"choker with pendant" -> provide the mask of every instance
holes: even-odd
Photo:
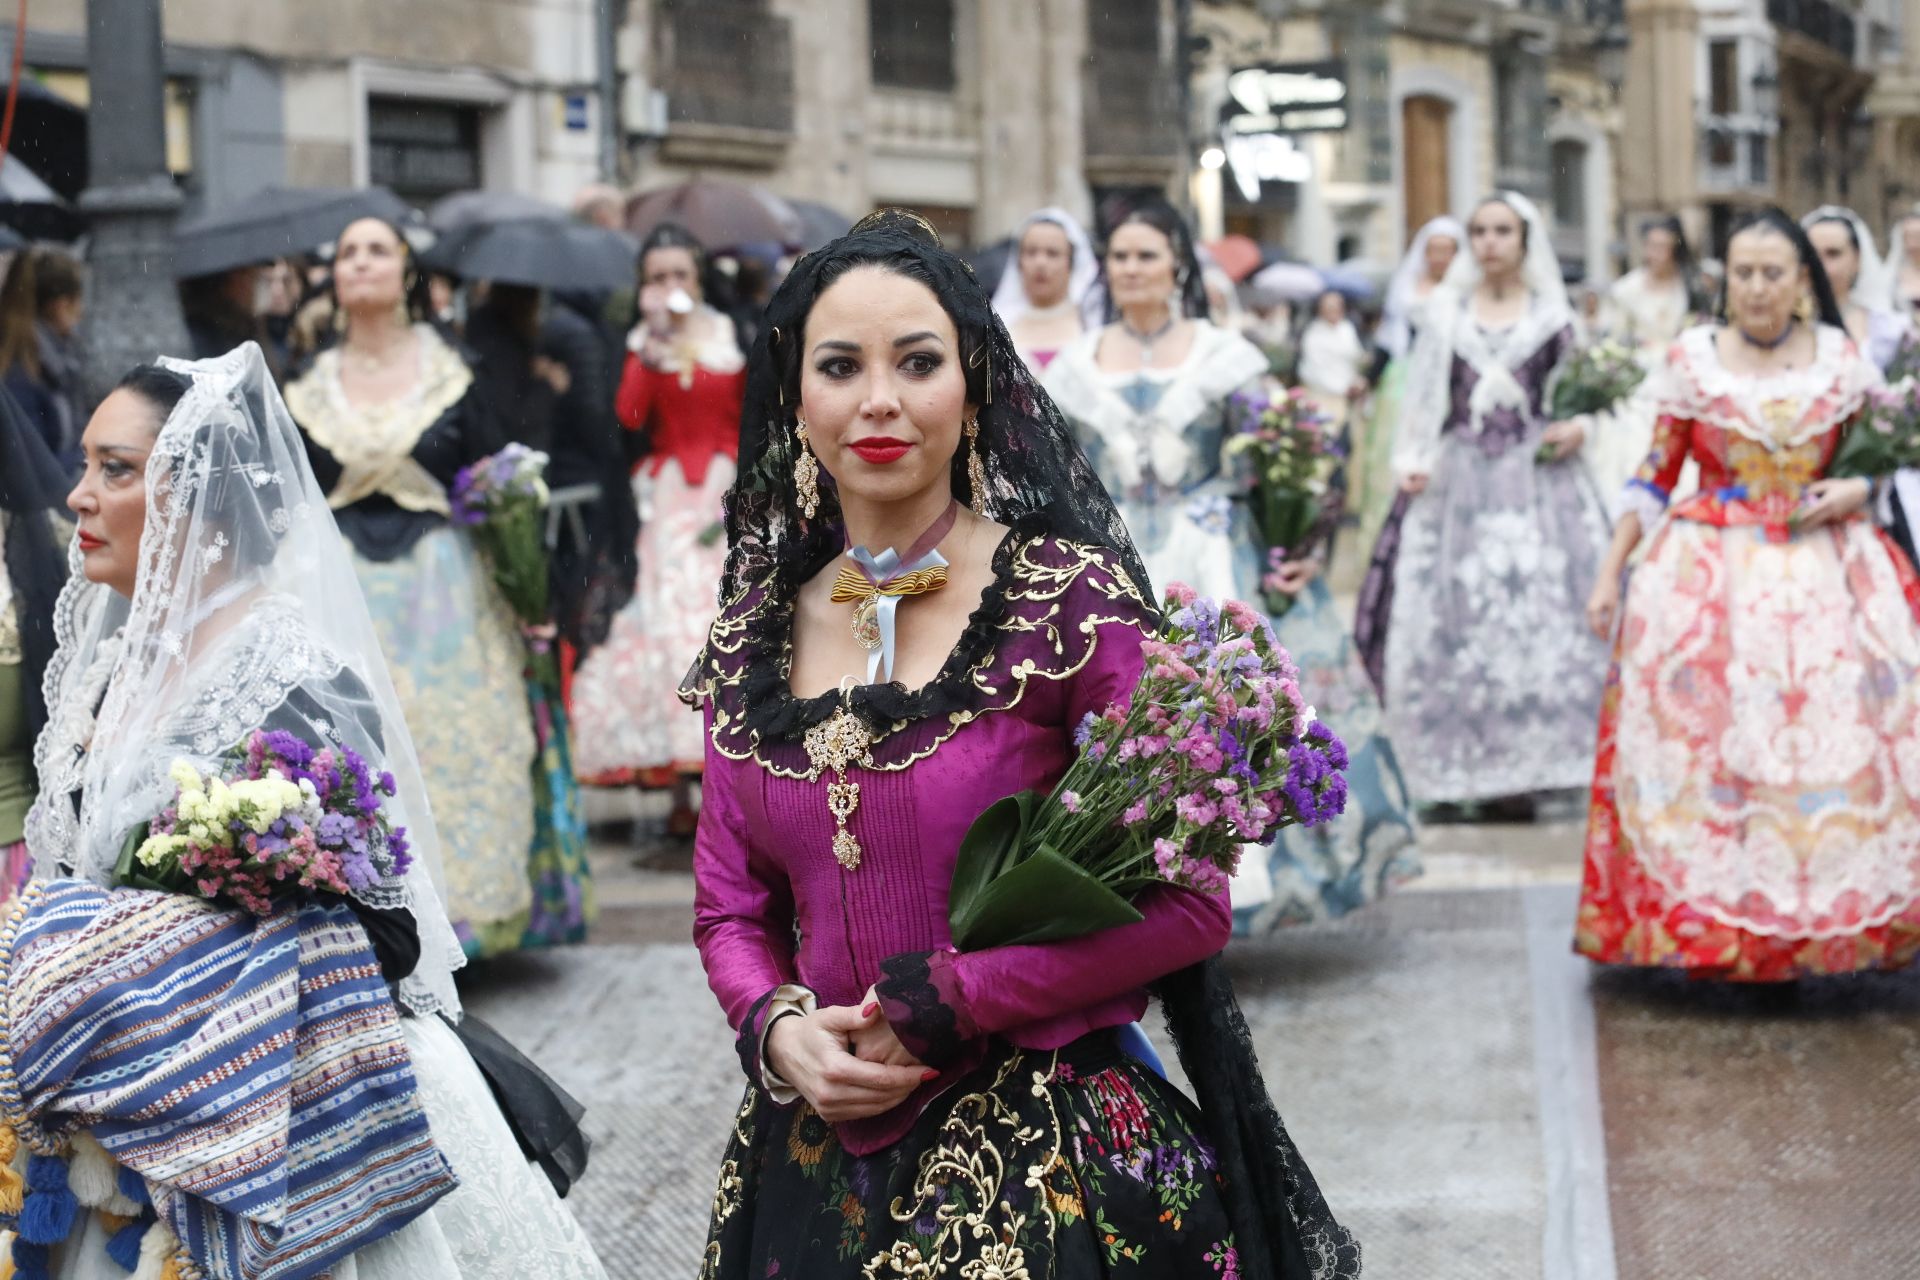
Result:
[[[948,563],[935,548],[949,534],[958,518],[959,503],[952,500],[943,515],[917,538],[903,557],[890,547],[876,555],[863,546],[850,548],[845,554],[852,564],[843,565],[834,582],[831,601],[855,604],[850,624],[855,638],[869,653],[866,683],[892,679],[896,648],[896,617],[899,601],[905,597],[926,594],[944,587],[948,580]]]

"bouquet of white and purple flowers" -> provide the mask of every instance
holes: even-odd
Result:
[[[1866,404],[1842,440],[1828,469],[1828,476],[1873,479],[1906,468],[1920,467],[1920,381],[1909,378],[1869,392]]]
[[[453,521],[468,528],[489,557],[495,581],[523,623],[540,627],[549,620],[548,559],[544,536],[544,518],[549,496],[544,477],[548,456],[515,443],[459,471],[449,494]]]
[[[270,913],[276,900],[304,890],[347,895],[405,876],[412,861],[404,829],[390,824],[382,801],[396,792],[391,773],[374,774],[364,759],[348,747],[316,748],[287,732],[257,730],[227,755],[228,772],[203,777],[189,761],[175,761],[171,771],[176,797],[155,819],[135,829],[124,844],[116,870],[116,883],[231,903],[260,916]]]
[[[1548,416],[1554,422],[1564,422],[1575,418],[1608,412],[1631,396],[1645,380],[1646,370],[1632,349],[1616,341],[1602,341],[1577,351],[1553,382],[1548,397]],[[1557,461],[1559,456],[1552,445],[1544,445],[1537,451],[1535,461],[1541,463]]]
[[[1305,559],[1310,534],[1323,518],[1335,470],[1344,453],[1333,422],[1297,387],[1272,400],[1237,396],[1235,408],[1241,415],[1239,428],[1225,445],[1229,455],[1247,455],[1251,465],[1250,487],[1244,497],[1270,573],[1263,582],[1263,602],[1270,617],[1281,617],[1293,604],[1296,597],[1278,589],[1273,580],[1280,566],[1290,559]]]
[[[1162,635],[1143,643],[1147,665],[1129,699],[1088,715],[1075,734],[1080,753],[1049,796],[1029,791],[999,801],[975,821],[961,844],[952,879],[949,914],[954,945],[962,951],[1075,937],[1143,918],[1129,899],[1152,885],[1168,882],[1209,892],[1224,891],[1246,844],[1265,845],[1282,826],[1326,823],[1345,809],[1347,756],[1344,746],[1303,701],[1295,668],[1264,617],[1241,601],[1220,604],[1176,583],[1168,590]]]

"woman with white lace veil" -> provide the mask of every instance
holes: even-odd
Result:
[[[29,1160],[14,1265],[71,1280],[124,1275],[134,1260],[224,1280],[294,1256],[340,1280],[528,1276],[602,1277],[586,1238],[524,1154],[526,1111],[509,1123],[454,1023],[461,1011],[452,976],[463,956],[444,909],[439,843],[415,752],[349,554],[258,347],[248,344],[217,360],[140,367],[100,406],[83,437],[87,468],[69,500],[80,522],[54,620],[58,649],[48,671],[49,721],[35,747],[43,788],[27,822],[36,875],[0,937],[6,1020],[0,1027],[0,1140],[31,1148],[36,1160],[68,1158],[79,1217],[52,1241],[27,1239],[61,1216],[30,1213],[42,1168]],[[257,916],[186,894],[112,888],[124,846],[174,801],[176,761],[209,775],[232,772],[229,752],[255,731],[284,732],[315,748],[351,748],[394,784],[382,808],[406,834],[412,869]],[[312,1068],[361,1078],[368,1094],[333,1097],[325,1123],[290,1082]],[[248,1145],[285,1187],[273,1203],[256,1207],[226,1178]],[[213,1077],[228,1091],[195,1109],[165,1111],[145,1090],[180,1089]],[[354,980],[355,1030],[332,1024],[313,994]],[[137,1064],[113,1058],[127,1010],[151,1020]],[[387,1101],[374,1109],[367,1042],[382,1045]],[[376,1161],[371,1139],[408,1140]],[[326,969],[327,947],[350,967]],[[284,984],[248,987],[278,972]]]
[[[1101,262],[1082,224],[1063,208],[1049,207],[1035,211],[1024,220],[1014,236],[1014,260],[1003,272],[992,299],[994,308],[1008,328],[1017,350],[1037,377],[1043,374],[1053,359],[1084,332],[1102,324],[1102,300],[1097,290]]]
[[[1893,308],[1911,320],[1920,319],[1920,258],[1920,206],[1915,206],[1896,219],[1890,231],[1886,255],[1888,299]]]
[[[1612,502],[1640,466],[1653,438],[1655,411],[1651,376],[1663,364],[1670,346],[1691,321],[1699,305],[1696,265],[1680,219],[1670,215],[1649,222],[1640,232],[1641,263],[1608,288],[1599,323],[1604,336],[1633,350],[1649,377],[1622,403],[1597,418],[1597,436],[1586,449],[1588,463],[1603,496]]]
[[[1395,495],[1391,458],[1414,336],[1425,326],[1427,307],[1466,244],[1466,229],[1456,218],[1441,215],[1420,227],[1389,284],[1375,344],[1390,358],[1372,398],[1369,414],[1355,434],[1348,469],[1351,480],[1350,510],[1358,511],[1360,546],[1372,546]]]
[[[1501,801],[1517,815],[1529,811],[1534,794],[1581,786],[1591,770],[1592,725],[1605,673],[1605,649],[1584,627],[1584,601],[1607,541],[1606,510],[1580,455],[1588,424],[1547,420],[1548,388],[1574,349],[1575,324],[1546,227],[1533,203],[1514,193],[1499,193],[1480,202],[1469,223],[1470,253],[1457,258],[1415,344],[1394,453],[1401,491],[1380,535],[1360,598],[1356,636],[1386,703],[1388,730],[1402,755],[1416,801],[1431,806]]]

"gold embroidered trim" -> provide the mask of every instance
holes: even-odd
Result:
[[[411,456],[422,435],[467,393],[473,382],[472,372],[462,357],[428,324],[414,327],[420,347],[420,380],[412,393],[384,406],[356,406],[347,399],[340,377],[341,354],[337,348],[321,352],[306,375],[287,387],[283,398],[300,428],[339,462],[343,471],[327,502],[336,511],[375,494],[384,494],[406,510],[447,515],[451,511],[445,488]]]
[[[1152,608],[1121,566],[1112,562],[1104,548],[1043,536],[1030,539],[1015,549],[1008,615],[998,626],[1008,636],[1045,633],[1062,666],[1044,667],[1027,658],[1004,672],[1011,684],[1000,683],[998,645],[986,651],[966,676],[974,689],[990,701],[984,705],[950,714],[945,728],[923,746],[897,761],[860,765],[876,772],[900,772],[929,757],[971,721],[989,714],[1013,710],[1020,704],[1031,679],[1062,681],[1078,675],[1098,651],[1098,627],[1111,623],[1129,625],[1147,635]],[[736,662],[733,675],[715,674],[720,659],[738,659],[769,604],[763,582],[731,600],[710,628],[706,669],[686,690],[687,701],[713,706],[710,740],[718,753],[734,761],[752,760],[775,776],[794,781],[818,781],[818,771],[779,764],[764,752],[757,732],[746,731],[750,741],[744,749],[735,745],[734,716],[719,693],[744,681],[744,669]],[[1115,605],[1132,601],[1140,613],[1089,614],[1070,624],[1062,616],[1060,599],[1093,568],[1100,572],[1088,582],[1091,590]],[[898,722],[870,736],[874,748],[912,726],[912,722]],[[1067,554],[1070,562],[1055,566],[1036,558],[1045,545]],[[1044,601],[1050,606],[1040,617],[1021,617],[1013,606]],[[1087,638],[1083,650],[1070,658],[1064,626]],[[790,633],[783,641],[777,660],[783,672],[791,671],[792,642]],[[760,597],[744,609],[741,603],[757,589]]]

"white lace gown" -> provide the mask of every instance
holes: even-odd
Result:
[[[1656,284],[1640,269],[1623,276],[1609,291],[1601,323],[1608,337],[1633,349],[1648,375],[1637,392],[1614,410],[1596,418],[1593,438],[1583,452],[1601,493],[1612,502],[1645,459],[1652,442],[1656,415],[1653,387],[1670,345],[1686,327],[1691,312],[1685,283],[1677,278],[1663,287]],[[1681,486],[1688,493],[1695,487],[1690,477]]]
[[[412,1057],[417,1084],[434,1139],[454,1169],[461,1185],[408,1226],[359,1252],[332,1272],[332,1280],[603,1280],[607,1275],[585,1234],[543,1174],[525,1161],[486,1083],[454,1031],[437,1018],[405,1016],[401,1023]],[[83,1230],[56,1253],[53,1275],[59,1280],[127,1280],[128,1274],[106,1254],[107,1236],[95,1214],[87,1214]]]

